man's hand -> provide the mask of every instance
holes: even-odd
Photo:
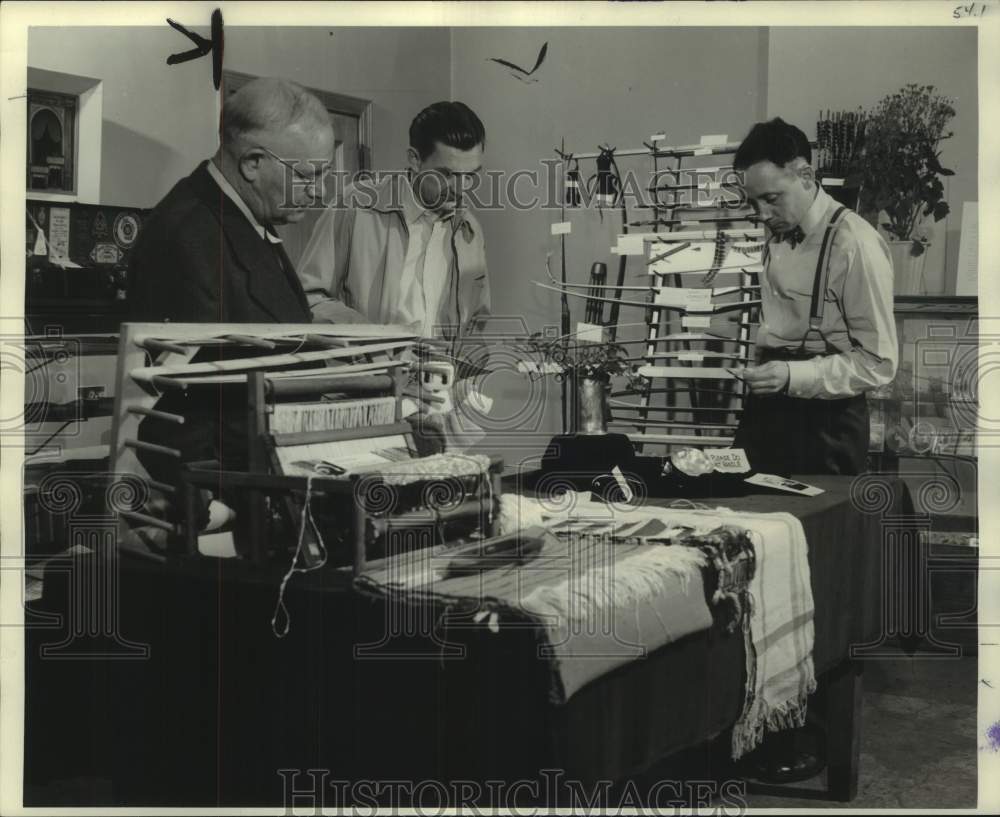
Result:
[[[769,395],[781,393],[785,390],[789,380],[789,368],[787,363],[783,361],[772,361],[762,365],[746,367],[740,374],[745,379],[753,394],[760,395]]]

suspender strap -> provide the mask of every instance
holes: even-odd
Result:
[[[810,330],[820,330],[825,306],[825,291],[829,273],[830,257],[832,253],[832,238],[838,226],[842,215],[848,209],[844,206],[840,206],[833,214],[826,229],[818,258],[812,293],[809,324]]]

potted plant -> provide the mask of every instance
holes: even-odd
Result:
[[[899,91],[882,99],[868,118],[861,164],[862,184],[859,199],[859,213],[877,228],[881,227],[888,236],[894,265],[896,294],[926,294],[924,275],[925,251],[930,242],[930,225],[949,214],[949,206],[944,200],[944,187],[940,177],[955,175],[940,164],[940,142],[952,136],[946,129],[955,112],[952,100],[934,92],[934,86],[909,84]]]
[[[547,337],[542,333],[533,333],[528,340],[526,351],[543,364],[555,364],[561,377],[570,377],[577,391],[577,416],[575,420],[577,434],[607,434],[607,396],[611,377],[624,375],[632,379],[634,370],[628,359],[628,353],[624,346],[608,342],[590,342],[572,341],[565,337]]]

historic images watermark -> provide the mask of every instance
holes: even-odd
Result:
[[[329,769],[277,769],[283,788],[283,806],[287,815],[320,814],[323,809],[351,809],[352,814],[398,813],[398,808],[423,817],[438,817],[447,813],[470,815],[501,813],[530,817],[544,813],[547,808],[570,809],[573,814],[617,814],[640,808],[650,814],[680,814],[696,808],[715,815],[743,815],[747,811],[746,784],[743,780],[661,780],[641,786],[631,780],[617,785],[610,780],[584,781],[570,778],[561,769],[540,769],[538,779],[500,780],[438,780],[372,779],[347,780],[335,778]]]
[[[978,551],[977,516],[978,450],[1000,443],[1000,420],[983,415],[979,395],[1000,358],[1000,326],[989,320],[944,321],[930,317],[916,332],[909,330],[904,340],[905,353],[894,383],[872,395],[873,420],[880,443],[875,457],[888,468],[859,476],[852,485],[852,504],[863,513],[878,517],[881,554],[876,588],[875,627],[867,639],[852,646],[852,656],[860,658],[895,655],[897,641],[917,649],[917,657],[932,659],[960,657],[963,653],[960,632],[999,626],[1000,622],[978,622],[975,573],[999,567],[981,559]],[[970,596],[968,609],[946,612],[935,611],[935,600],[943,583],[964,583]],[[941,518],[967,522],[967,528],[941,534]]]
[[[567,201],[565,168],[561,160],[540,160],[538,167],[509,170],[488,169],[477,173],[452,173],[436,169],[421,170],[345,171],[333,167],[325,160],[306,161],[314,170],[315,178],[305,179],[290,169],[286,171],[284,208],[301,209],[303,199],[313,199],[308,209],[362,209],[399,210],[417,187],[437,191],[438,200],[422,202],[430,211],[453,206],[488,212],[504,210],[561,212],[563,208],[594,209],[610,207],[649,208],[657,204],[664,206],[664,197],[669,196],[671,205],[696,208],[740,209],[748,206],[741,174],[730,166],[638,172],[630,168],[606,178],[596,176],[573,184],[574,195]],[[430,180],[432,184],[420,185],[422,179]]]
[[[14,377],[23,377],[24,397],[22,405],[0,417],[0,447],[23,448],[26,455],[35,456],[44,454],[58,457],[58,440],[77,436],[86,413],[90,395],[82,388],[80,342],[77,338],[65,337],[59,327],[47,327],[44,335],[36,336],[0,334],[0,377],[8,385]]]

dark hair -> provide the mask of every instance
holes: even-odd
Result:
[[[808,139],[800,129],[777,117],[769,121],[755,124],[739,147],[735,155],[733,165],[735,170],[744,170],[761,161],[769,161],[782,168],[792,160],[801,157],[811,164],[811,150]]]
[[[419,154],[422,161],[434,152],[437,142],[461,150],[469,150],[480,144],[485,145],[485,129],[480,119],[469,107],[460,102],[441,101],[426,107],[412,121],[409,131],[409,143]]]

